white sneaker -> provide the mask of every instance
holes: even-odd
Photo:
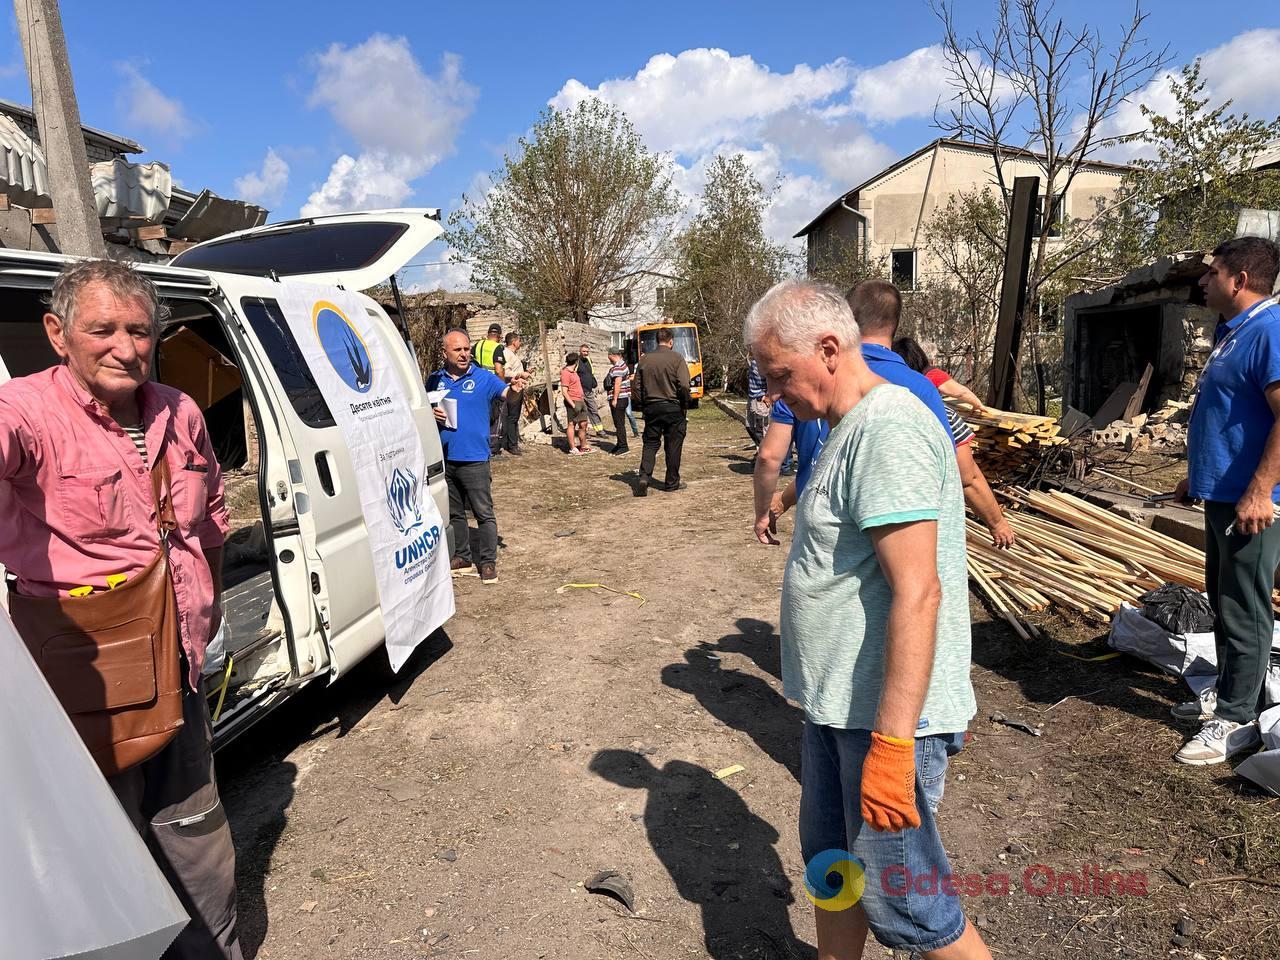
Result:
[[[1209,765],[1222,762],[1234,755],[1255,748],[1260,744],[1260,733],[1256,723],[1241,724],[1215,717],[1206,723],[1196,735],[1176,753],[1174,760],[1189,765]]]
[[[1207,721],[1213,718],[1216,710],[1217,702],[1217,687],[1209,687],[1202,692],[1197,699],[1178,704],[1171,709],[1171,715],[1180,720],[1192,720]]]

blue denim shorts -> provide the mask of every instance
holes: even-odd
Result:
[[[943,893],[936,879],[952,873],[933,817],[944,790],[947,759],[961,748],[963,732],[916,738],[916,802],[922,826],[895,833],[878,833],[863,821],[860,810],[860,785],[862,765],[870,744],[870,732],[817,725],[805,721],[802,739],[801,799],[799,824],[802,853],[807,865],[829,850],[847,851],[862,864],[865,887],[856,903],[864,909],[872,933],[883,946],[922,953],[947,947],[964,933],[966,922],[957,896]],[[916,877],[932,877],[934,882],[914,883]]]

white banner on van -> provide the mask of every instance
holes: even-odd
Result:
[[[428,489],[427,463],[400,369],[359,299],[341,289],[316,286],[304,296],[296,288],[283,290],[279,302],[303,355],[343,435],[350,452],[372,554],[391,667],[398,671],[417,645],[455,613],[445,524]],[[329,565],[330,590],[341,589],[341,568]]]

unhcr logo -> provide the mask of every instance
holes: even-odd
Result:
[[[419,483],[414,473],[410,470],[397,467],[386,480],[387,504],[390,516],[398,531],[407,536],[423,523],[419,506]]]

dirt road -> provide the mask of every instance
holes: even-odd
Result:
[[[796,836],[799,712],[779,694],[777,612],[785,549],[756,546],[749,532],[750,467],[741,428],[713,409],[695,413],[686,447],[686,490],[633,499],[627,479],[639,455],[571,458],[542,446],[494,468],[501,539],[498,586],[457,580],[458,615],[396,678],[380,663],[367,663],[332,688],[306,695],[220,757],[220,774],[239,854],[242,931],[248,954],[264,958],[486,957],[649,960],[813,957],[813,927]],[[974,604],[974,678],[980,704],[972,742],[953,761],[940,819],[955,871],[980,874],[986,891],[964,903],[998,957],[1275,958],[1280,952],[1280,809],[1223,768],[1190,769],[1169,762],[1184,736],[1166,712],[1178,685],[1128,659],[1086,660],[1107,652],[1096,631],[1050,620],[1045,642],[1029,648]],[[635,915],[610,898],[585,892],[581,882],[604,868],[623,872],[635,891]],[[1095,871],[1142,877],[1147,895],[1099,893]],[[994,711],[1044,727],[1039,738],[988,721]],[[613,589],[558,589],[568,583],[599,583]],[[745,768],[720,780],[713,774],[733,765]],[[867,957],[890,956],[873,944]]]

